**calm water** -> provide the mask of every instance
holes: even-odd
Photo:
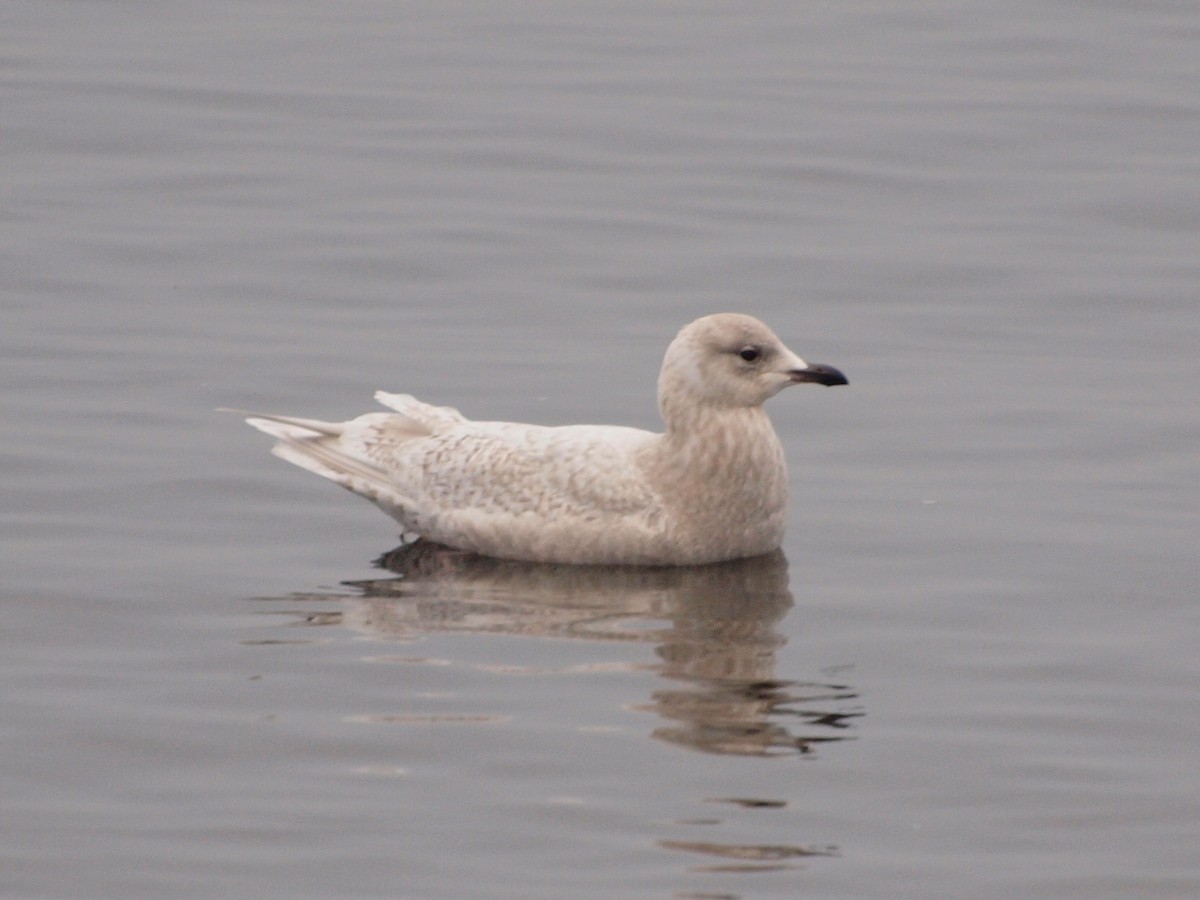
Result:
[[[0,221],[0,406],[3,410],[0,893],[11,898],[711,898],[826,897],[1177,898],[1200,895],[1200,676],[1197,292],[1200,282],[1200,101],[1195,82],[1200,16],[1191,4],[853,3],[736,9],[723,4],[7,3],[2,13],[5,200]],[[479,417],[656,425],[653,383],[666,341],[691,317],[725,308],[761,315],[801,354],[845,369],[849,390],[790,390],[770,405],[793,467],[792,526],[781,558],[681,571],[574,570],[389,556],[396,529],[372,507],[268,456],[267,442],[217,405],[340,419],[370,409],[373,389],[408,391]]]

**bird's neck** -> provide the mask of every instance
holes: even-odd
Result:
[[[675,470],[674,476],[690,479],[713,477],[719,479],[719,483],[728,483],[728,473],[740,471],[771,473],[782,471],[784,465],[782,448],[766,412],[761,406],[747,407],[722,407],[698,405],[689,408],[686,414],[669,416],[666,420],[666,430],[660,443],[660,462],[665,468]]]

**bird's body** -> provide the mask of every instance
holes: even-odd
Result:
[[[378,392],[375,397],[393,412],[367,414],[340,424],[280,416],[253,415],[247,422],[279,439],[273,453],[371,500],[401,523],[405,531],[435,542],[489,556],[537,562],[666,565],[699,564],[767,553],[780,547],[786,522],[787,476],[783,450],[761,403],[795,381],[846,384],[838,370],[810,365],[790,352],[763,324],[745,315],[722,314],[703,318],[684,328],[669,347],[659,379],[659,403],[666,427],[663,434],[618,426],[582,425],[556,427],[468,420],[455,410],[423,403],[410,396]]]

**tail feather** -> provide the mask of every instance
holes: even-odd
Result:
[[[374,500],[387,500],[395,504],[394,488],[384,471],[370,463],[343,452],[332,439],[327,437],[298,437],[284,436],[272,449],[272,454],[316,474],[321,475],[348,489]]]
[[[384,502],[394,506],[401,503],[385,471],[345,450],[338,444],[351,422],[335,423],[312,419],[272,414],[254,413],[242,410],[222,409],[244,415],[247,423],[278,440],[271,452],[276,456],[377,502]]]
[[[425,403],[408,394],[396,394],[378,390],[374,395],[377,402],[393,410],[430,433],[466,421],[465,417],[456,409],[449,407],[440,407]]]
[[[345,423],[332,423],[319,420],[260,413],[243,413],[246,417],[246,422],[259,430],[279,438],[313,436],[339,437],[345,431]]]

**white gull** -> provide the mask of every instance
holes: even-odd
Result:
[[[376,392],[376,399],[394,412],[369,413],[341,423],[253,413],[246,422],[278,439],[272,453],[367,498],[401,523],[405,532],[454,548],[511,560],[581,564],[690,565],[765,554],[781,546],[787,515],[787,470],[782,448],[762,404],[789,384],[808,382],[830,386],[848,383],[842,373],[827,365],[809,364],[788,349],[766,325],[747,315],[724,313],[703,317],[684,327],[668,347],[658,381],[658,401],[666,432],[660,434],[622,426],[582,425],[556,427],[468,420],[454,408],[430,406],[409,395]]]

